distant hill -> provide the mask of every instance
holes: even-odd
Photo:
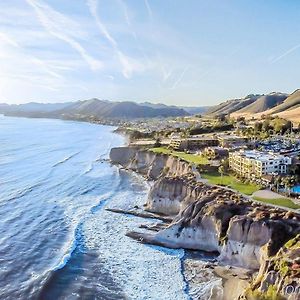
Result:
[[[169,107],[165,104],[161,103],[159,103],[143,102],[138,104],[140,104],[140,105],[149,107],[154,108],[164,108]],[[176,107],[174,106],[169,106],[172,107]]]
[[[298,89],[295,91],[286,98],[284,102],[273,109],[272,110],[272,114],[274,114],[286,111],[287,110],[293,109],[299,106],[300,104],[300,89]]]
[[[277,106],[283,102],[288,96],[288,94],[278,93],[273,92],[269,94],[261,96],[255,101],[247,106],[232,113],[232,116],[242,116],[265,112],[267,110]]]
[[[298,107],[296,108],[287,110],[276,114],[278,116],[284,119],[291,120],[289,121],[296,122],[300,122],[300,107]]]
[[[0,113],[4,113],[9,110],[10,107],[11,106],[5,103],[0,103]]]
[[[180,108],[184,110],[190,114],[192,115],[199,114],[203,114],[207,112],[210,107],[211,106],[198,106],[200,107],[192,106],[168,106],[164,104],[161,103],[155,104],[147,102],[144,102],[139,104],[154,108],[164,108],[169,107]]]
[[[223,115],[229,115],[234,118],[241,117],[251,118],[258,119],[263,115],[268,115],[279,116],[295,122],[300,122],[300,89],[298,89],[290,94],[283,93],[279,92],[273,92],[269,94],[265,95],[249,95],[244,98],[238,99],[228,100],[221,103],[209,109],[206,114],[213,117]]]
[[[92,117],[100,119],[124,119],[143,118],[166,117],[186,116],[190,114],[183,109],[173,106],[163,105],[159,107],[155,105],[152,107],[131,102],[113,102],[105,100],[94,99],[65,103],[51,104],[31,103],[19,105],[13,105],[0,107],[0,112],[12,116],[38,117],[55,118],[78,119],[83,119]]]
[[[22,113],[23,112],[50,112],[61,109],[71,104],[71,102],[59,103],[43,103],[29,102],[31,103],[19,104],[15,104],[9,105],[5,103],[0,104],[0,113],[18,112]]]
[[[192,115],[200,114],[204,114],[212,107],[210,106],[203,106],[195,107],[183,106],[179,106],[179,108],[181,108],[188,112],[188,113]]]
[[[210,108],[206,113],[208,115],[213,116],[228,115],[241,109],[255,102],[261,95],[257,95],[252,94],[248,95],[244,98],[240,98],[228,100]]]

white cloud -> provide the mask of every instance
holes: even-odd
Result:
[[[53,1],[43,0],[26,0],[21,3],[17,0],[8,4],[0,4],[0,85],[1,90],[0,99],[11,99],[15,101],[43,100],[52,101],[59,99],[76,99],[92,97],[104,97],[114,99],[132,99],[142,98],[144,92],[157,97],[165,93],[177,95],[190,78],[196,75],[192,66],[195,60],[196,52],[186,46],[181,37],[164,20],[160,20],[159,15],[153,20],[153,12],[149,5],[150,1],[146,1],[140,12],[134,3],[123,0],[115,0],[114,3],[94,0],[76,1],[71,10],[55,1],[58,5],[54,7],[47,5]],[[191,66],[188,73],[186,65]],[[89,72],[94,69],[98,72]]]
[[[96,59],[87,53],[83,46],[74,38],[81,34],[77,23],[72,20],[61,13],[53,9],[49,6],[41,1],[31,0],[26,0],[28,4],[29,4],[33,7],[40,22],[47,32],[53,36],[65,42],[70,45],[73,49],[77,51],[86,62],[90,66],[91,70],[98,70],[103,68],[103,64],[100,60]]]
[[[87,0],[87,4],[89,8],[90,12],[94,19],[102,35],[108,40],[112,47],[122,67],[122,73],[125,78],[130,79],[134,72],[142,72],[149,68],[149,64],[145,64],[123,53],[119,46],[117,42],[112,36],[109,32],[105,25],[101,20],[97,12],[98,8],[98,0]],[[130,23],[129,17],[126,11],[125,16],[126,20],[129,25]]]
[[[270,63],[272,64],[279,61],[290,54],[297,50],[299,47],[300,49],[300,44],[298,44],[284,52],[284,53],[272,59],[271,59]]]
[[[20,46],[16,41],[12,39],[6,34],[2,32],[0,32],[0,40],[3,44],[3,42],[15,47],[20,47]]]
[[[32,63],[37,66],[44,72],[56,78],[62,78],[62,76],[56,72],[51,69],[44,61],[38,58],[26,53],[26,52],[18,42],[13,39],[8,35],[6,33],[0,32],[0,56],[8,58],[12,61],[15,61],[20,60],[26,62]],[[18,66],[20,66],[20,62],[19,61]],[[22,66],[25,63],[21,63]]]
[[[153,13],[149,3],[148,0],[144,0],[147,10],[149,16],[152,21],[153,18]]]
[[[173,84],[171,88],[171,89],[175,89],[181,82],[183,79],[185,74],[189,68],[187,65],[179,75],[177,79]]]

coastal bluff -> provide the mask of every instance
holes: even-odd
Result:
[[[192,166],[187,163],[181,159],[170,156],[166,154],[157,154],[153,152],[146,150],[142,150],[137,147],[117,147],[111,149],[110,154],[110,159],[112,163],[118,164],[122,166],[127,169],[134,171],[145,176],[150,179],[156,180],[163,175],[180,175],[190,173],[192,172]]]
[[[133,147],[119,147],[111,149],[110,156],[111,162],[138,173],[154,181],[149,193],[144,209],[147,211],[172,217],[172,222],[167,226],[156,232],[143,232],[131,231],[127,235],[141,242],[173,248],[180,248],[205,251],[218,253],[218,263],[245,268],[254,271],[258,271],[258,275],[253,281],[251,287],[243,295],[244,299],[259,299],[258,296],[273,290],[287,299],[297,299],[296,288],[300,286],[299,241],[293,242],[300,234],[300,214],[279,208],[261,204],[250,200],[234,191],[222,187],[209,185],[197,180],[200,175],[194,166],[176,157],[154,153],[150,151]],[[286,296],[286,288],[294,287],[294,292]],[[277,261],[283,261],[278,265]],[[293,246],[288,247],[292,242]]]

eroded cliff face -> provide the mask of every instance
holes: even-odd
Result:
[[[257,203],[246,199],[241,195],[227,189],[215,186],[211,186],[197,181],[198,173],[187,163],[175,158],[127,147],[112,150],[111,157],[113,161],[148,177],[156,180],[150,191],[145,207],[149,211],[173,216],[174,218],[170,225],[155,233],[130,232],[128,235],[141,241],[173,248],[181,248],[219,252],[219,263],[232,265],[260,271],[260,275],[254,284],[253,291],[264,292],[271,283],[282,294],[282,282],[290,280],[290,276],[283,276],[274,266],[275,261],[280,259],[276,256],[283,256],[282,246],[300,233],[300,215],[295,213]],[[299,254],[299,242],[297,250],[286,256]]]
[[[194,170],[190,164],[178,158],[167,155],[156,154],[150,151],[140,149],[132,147],[119,147],[117,148],[113,148],[110,153],[110,158],[113,163],[119,164],[125,168],[132,170],[147,177],[147,178],[156,180],[150,191],[148,199],[145,208],[148,211],[169,215],[177,215],[182,208],[190,201],[194,201],[194,199],[198,197],[198,194],[203,193],[204,185],[199,182],[197,188],[195,185],[195,178],[200,175]]]
[[[132,170],[146,176],[151,179],[157,179],[163,175],[173,175],[171,176],[181,175],[193,172],[192,170],[192,166],[186,162],[178,158],[172,156],[161,154],[157,154],[153,152],[145,150],[141,150],[137,148],[133,147],[119,147],[115,148],[112,148],[110,154],[110,158],[113,163],[119,164],[125,168]]]
[[[196,182],[195,178],[196,178],[195,174],[191,173],[187,173],[180,176],[164,176],[160,178],[155,182],[150,191],[148,197],[146,204],[145,209],[149,211],[161,213],[168,215],[176,215],[186,207],[186,206],[195,201],[195,199],[212,194],[218,188],[209,186],[200,182]]]
[[[300,297],[300,235],[298,235],[294,238],[289,240],[275,255],[270,257],[266,255],[265,259],[262,263],[258,275],[249,289],[245,291],[244,298],[251,300],[258,299],[264,299],[269,296],[270,300],[272,296],[281,295],[275,299],[281,299],[298,300]]]
[[[300,217],[295,215],[292,219],[285,218],[286,212],[279,209],[261,206],[261,205],[247,200],[229,191],[225,191],[221,189],[216,189],[209,193],[206,191],[198,194],[198,198],[191,202],[191,199],[185,203],[184,198],[176,199],[181,205],[181,210],[169,227],[152,236],[152,242],[174,248],[179,248],[194,249],[208,251],[216,251],[220,253],[219,257],[219,261],[224,264],[228,264],[256,270],[258,269],[264,260],[265,251],[264,246],[268,246],[267,256],[274,255],[278,250],[280,246],[299,231],[299,227]]]

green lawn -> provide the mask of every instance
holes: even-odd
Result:
[[[218,173],[202,173],[201,176],[206,179],[212,184],[229,186],[229,187],[247,195],[252,195],[254,192],[259,190],[260,188],[259,186],[252,184],[246,184],[239,182],[236,178],[231,175],[224,175],[222,179]],[[159,147],[155,148],[148,149],[156,153],[160,153],[172,155],[180,158],[190,163],[193,163],[198,165],[209,164],[209,160],[206,158],[199,155],[192,154],[188,154],[184,152],[175,151],[164,147]]]
[[[198,164],[199,165],[203,164],[207,164],[210,162],[206,158],[199,155],[185,153],[185,152],[176,151],[162,147],[156,147],[158,148],[154,148],[148,149],[151,151],[156,153],[160,153],[172,155],[180,158],[190,163]]]
[[[201,174],[201,176],[209,181],[209,183],[217,185],[224,185],[229,187],[242,193],[247,195],[251,195],[256,191],[260,190],[260,186],[252,184],[246,184],[239,181],[233,176],[231,175],[224,175],[223,178],[217,173],[205,173]]]
[[[261,202],[268,203],[285,207],[293,209],[300,209],[300,205],[295,204],[294,202],[287,198],[268,199],[267,199],[259,197],[253,197],[253,199]]]
[[[156,153],[171,154],[172,151],[171,150],[164,147],[158,147],[154,148],[150,148],[149,150]]]

